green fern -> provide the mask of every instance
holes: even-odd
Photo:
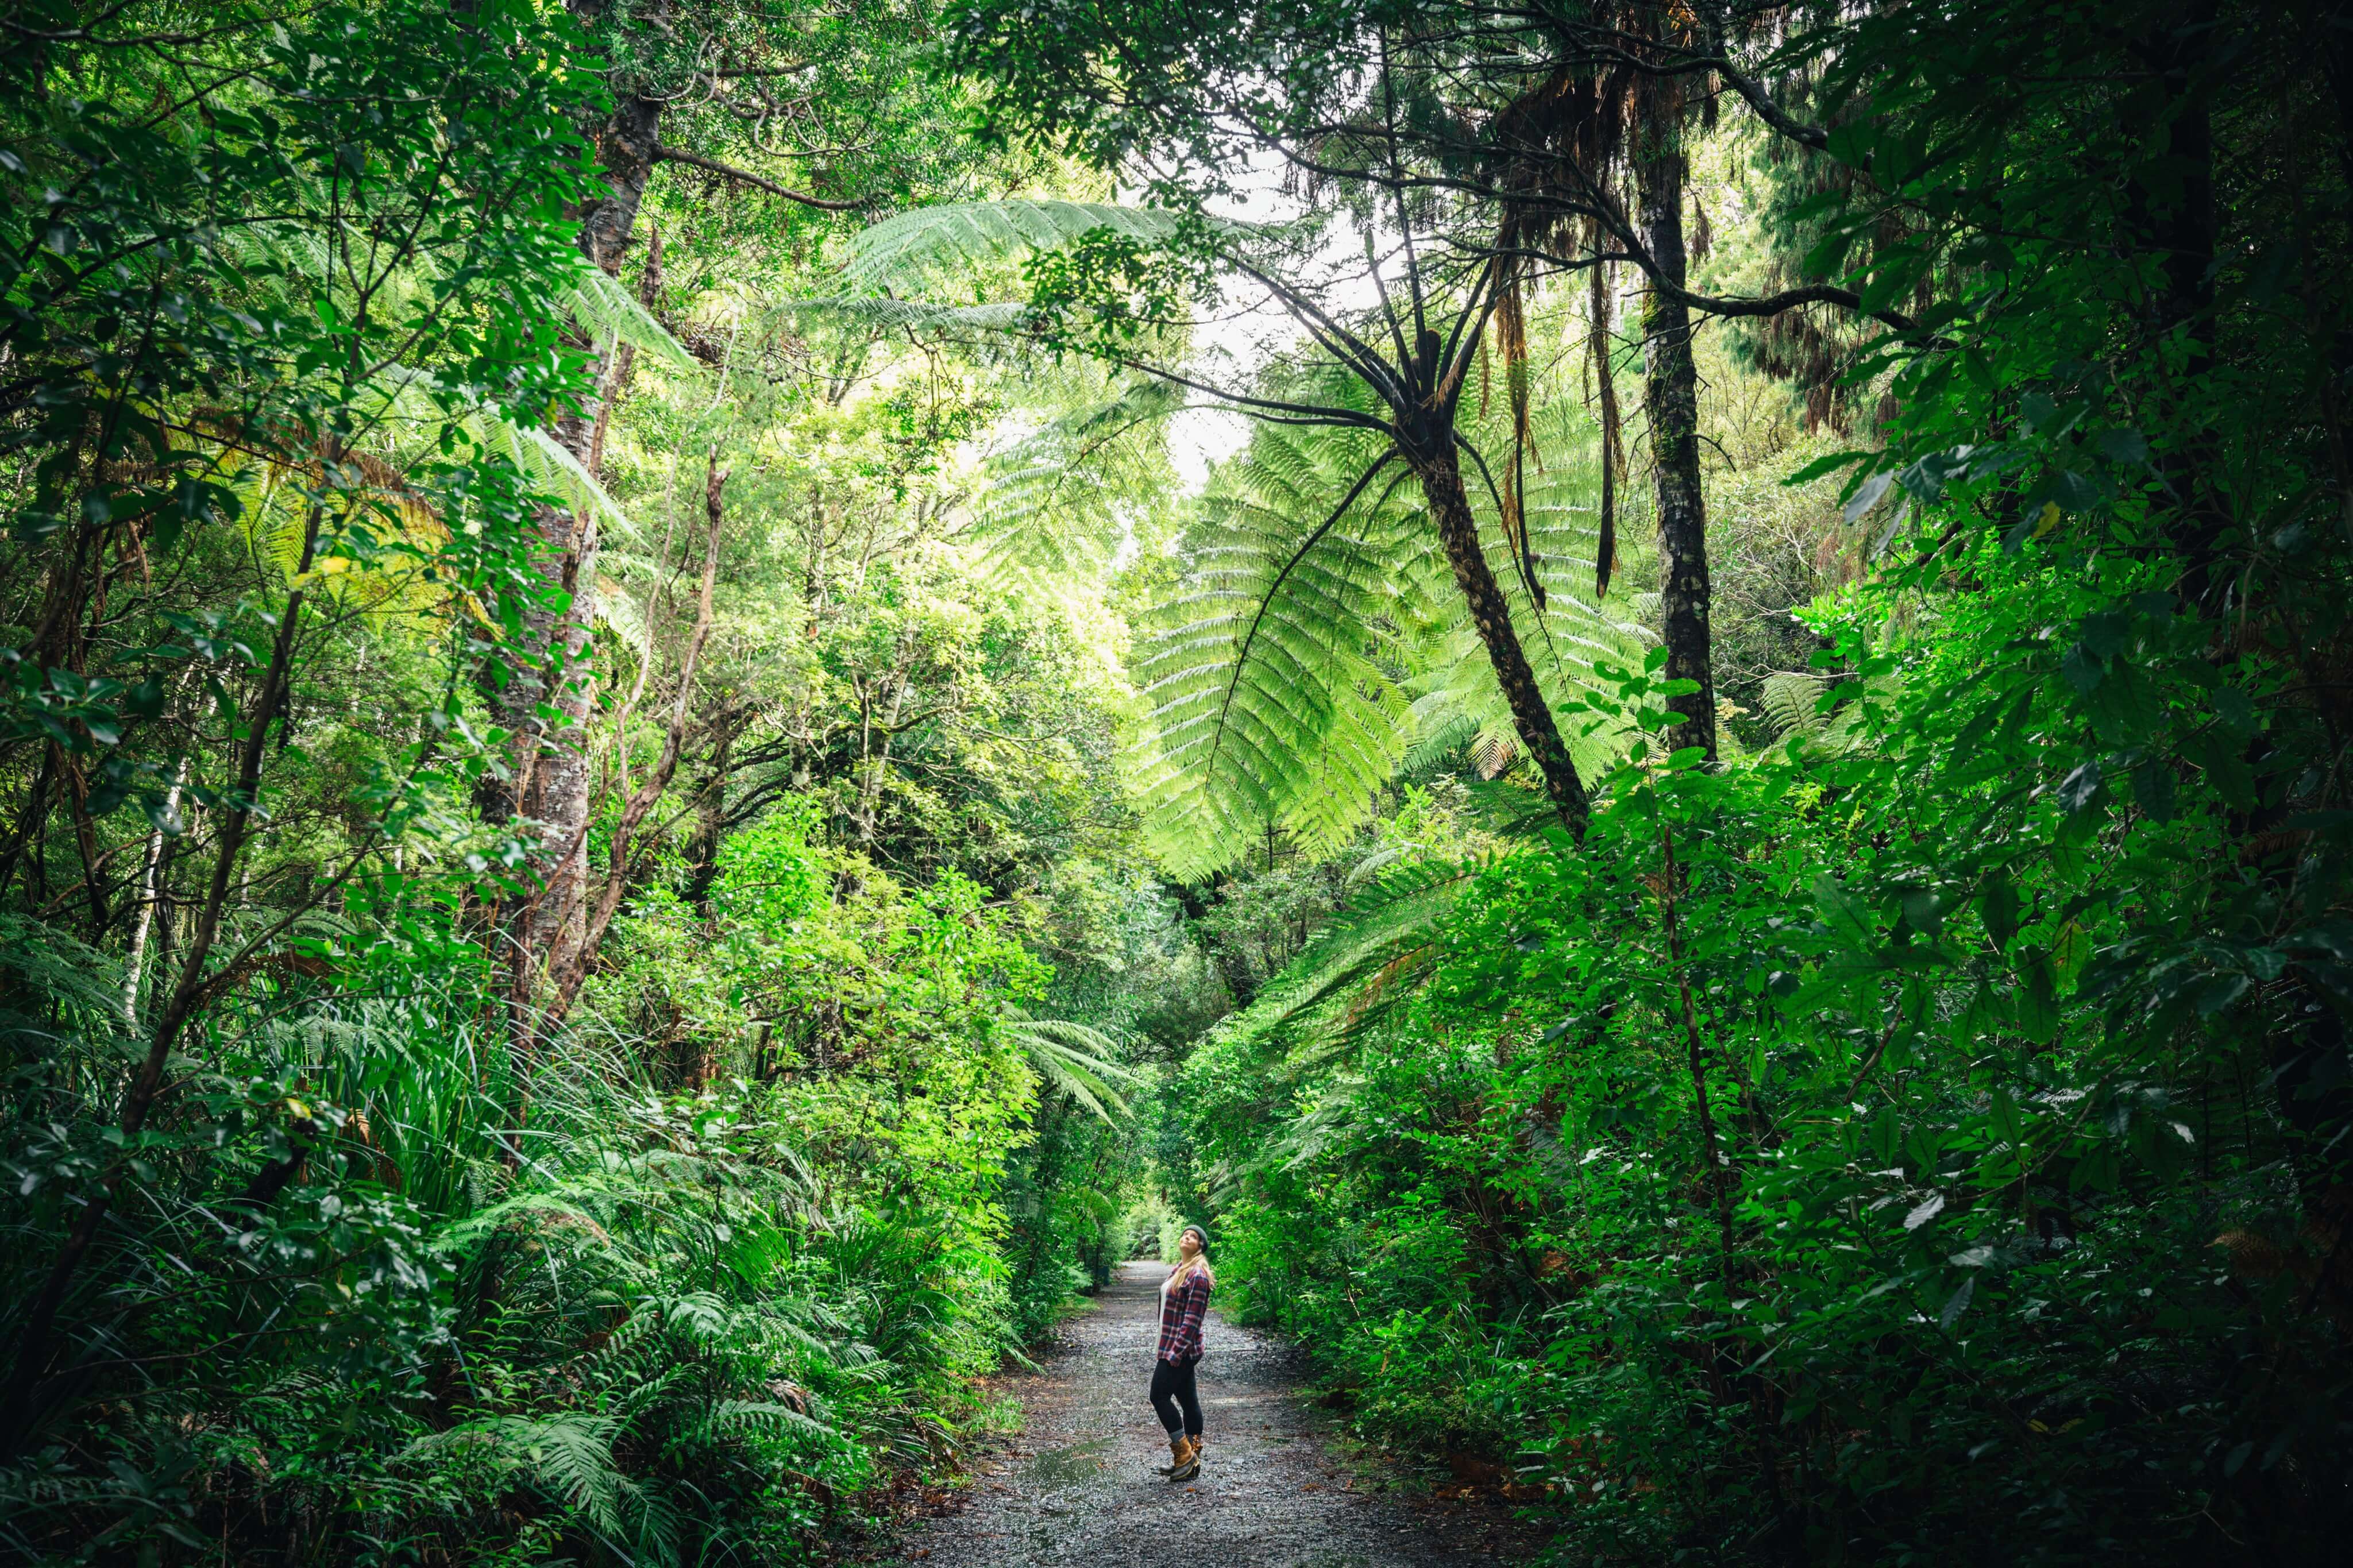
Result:
[[[576,328],[594,343],[625,342],[654,362],[677,374],[699,378],[703,368],[623,282],[596,268],[584,265],[578,269],[573,285],[559,297]]]
[[[638,1489],[622,1473],[613,1450],[623,1424],[614,1415],[567,1412],[535,1417],[497,1415],[474,1420],[413,1441],[396,1462],[421,1466],[433,1461],[472,1461],[469,1468],[486,1464],[496,1473],[525,1479],[608,1537],[625,1534],[624,1505],[636,1500]]]
[[[988,581],[1031,588],[1059,583],[1100,581],[1137,528],[1138,518],[1173,488],[1166,445],[1166,419],[1187,405],[1182,390],[1149,378],[1126,378],[1113,384],[1101,383],[993,458],[983,468],[981,488],[970,503],[968,540],[977,550],[982,573]]]
[[[945,204],[910,210],[868,228],[854,238],[844,279],[852,293],[917,289],[945,273],[1006,262],[1034,250],[1054,248],[1100,228],[1148,244],[1161,244],[1176,234],[1181,218],[1176,214],[1102,203],[1014,198],[997,202]]]
[[[1314,1060],[1352,1044],[1412,994],[1435,964],[1440,933],[1461,893],[1498,860],[1490,853],[1463,858],[1376,863],[1387,857],[1369,858],[1345,906],[1250,1006],[1243,1026],[1313,1046],[1305,1059]]]
[[[1400,634],[1432,620],[1427,534],[1394,469],[1375,479],[1343,512],[1336,503],[1383,454],[1379,438],[1362,433],[1261,426],[1245,454],[1216,473],[1187,535],[1183,582],[1146,625],[1135,664],[1150,728],[1134,763],[1155,852],[1176,876],[1195,879],[1224,867],[1271,826],[1289,831],[1310,855],[1326,851],[1356,826],[1401,759],[1411,731],[1407,703],[1393,679]]]
[[[1832,706],[1826,700],[1834,682],[1803,672],[1777,672],[1764,679],[1760,704],[1778,738],[1799,741],[1809,748],[1835,755],[1857,750],[1868,745],[1864,702],[1850,701]],[[1900,686],[1895,678],[1883,675],[1864,683],[1865,700],[1889,700]]]
[[[1155,853],[1172,873],[1192,880],[1223,868],[1269,829],[1285,830],[1309,855],[1329,851],[1362,823],[1418,738],[1441,734],[1467,747],[1480,771],[1491,778],[1518,763],[1519,743],[1483,647],[1437,547],[1419,494],[1376,429],[1261,426],[1245,453],[1215,475],[1187,535],[1183,585],[1143,629],[1135,674],[1148,703],[1146,733],[1131,756]],[[1503,574],[1523,643],[1556,713],[1601,684],[1601,666],[1639,667],[1648,635],[1588,588],[1599,543],[1598,431],[1565,402],[1535,410],[1523,449],[1499,398],[1483,445],[1525,457],[1493,480],[1474,466],[1472,493],[1491,557],[1514,565]],[[920,208],[868,229],[856,239],[844,279],[850,294],[921,290],[959,268],[967,273],[1103,228],[1155,245],[1177,233],[1177,215],[1097,203],[1009,201]],[[997,474],[975,510],[977,535],[1060,565],[1104,542],[1097,511],[1119,487],[1071,459],[1068,432],[1057,429]],[[1628,737],[1597,720],[1564,725],[1564,739],[1585,776],[1599,773]],[[1365,395],[1336,366],[1311,372],[1318,402],[1356,405]],[[867,307],[940,322],[969,317],[976,308],[890,302]],[[1498,483],[1520,497],[1524,537],[1505,539]],[[1023,526],[1076,516],[1099,526]],[[1261,232],[1234,224],[1235,240]]]
[[[1117,1042],[1098,1029],[1072,1021],[1013,1017],[1004,1026],[1020,1043],[1030,1064],[1045,1083],[1107,1122],[1130,1110],[1114,1085],[1138,1086],[1146,1081],[1145,1075],[1116,1062]]]
[[[1327,853],[1360,824],[1419,740],[1425,763],[1437,748],[1466,747],[1491,778],[1518,761],[1518,743],[1487,655],[1436,544],[1419,489],[1392,466],[1342,505],[1384,451],[1379,436],[1354,431],[1267,426],[1214,478],[1187,539],[1187,573],[1176,595],[1146,628],[1136,671],[1151,709],[1136,769],[1155,850],[1176,875],[1198,879],[1229,865],[1270,826],[1290,832],[1307,854]],[[1603,683],[1600,666],[1639,667],[1647,634],[1592,598],[1588,584],[1598,536],[1591,498],[1593,435],[1575,412],[1558,405],[1537,415],[1538,449],[1550,455],[1525,484],[1529,548],[1546,606],[1540,612],[1513,570],[1501,574],[1539,684],[1558,712]],[[1626,743],[1622,730],[1592,722],[1564,725],[1566,741],[1589,777]],[[1493,496],[1473,499],[1492,558],[1511,561]]]

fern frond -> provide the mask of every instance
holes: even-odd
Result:
[[[1826,720],[1817,710],[1817,703],[1826,689],[1820,679],[1807,673],[1778,672],[1767,677],[1761,688],[1761,707],[1777,737],[1785,738],[1797,733],[1811,738],[1820,736],[1826,726]]]
[[[1419,523],[1418,499],[1395,465],[1366,479],[1387,456],[1380,441],[1357,433],[1261,426],[1245,454],[1218,470],[1187,534],[1187,570],[1176,592],[1148,624],[1137,661],[1137,680],[1149,706],[1149,733],[1133,759],[1155,851],[1175,875],[1195,879],[1225,866],[1271,826],[1290,831],[1310,855],[1331,848],[1363,820],[1404,754],[1410,715],[1387,668],[1398,628],[1430,619],[1431,574],[1412,565],[1430,550]]]
[[[620,1425],[612,1417],[575,1412],[533,1417],[504,1415],[484,1417],[417,1439],[402,1451],[396,1462],[414,1464],[438,1458],[487,1458],[500,1469],[525,1476],[607,1536],[623,1532],[622,1504],[635,1490],[618,1468],[612,1447]]]
[[[410,424],[437,430],[453,420],[483,448],[512,460],[536,488],[596,517],[604,525],[630,539],[638,536],[636,526],[576,458],[542,428],[520,426],[463,388],[445,383],[426,370],[396,366],[371,388],[371,402],[363,411],[390,426]]]
[[[1166,442],[1166,420],[1186,405],[1182,391],[1155,380],[1135,377],[1067,408],[991,459],[983,469],[983,486],[971,503],[969,538],[979,549],[982,574],[990,581],[1020,585],[1100,579],[1149,507],[1162,503],[1171,489]]]
[[[1148,1081],[1145,1075],[1114,1060],[1119,1047],[1112,1037],[1091,1026],[1071,1021],[1012,1017],[1004,1026],[1020,1042],[1031,1066],[1047,1083],[1107,1122],[1129,1113],[1129,1108],[1113,1085],[1135,1087]]]
[[[1863,701],[1846,701],[1832,708],[1828,700],[1834,682],[1809,673],[1778,671],[1764,680],[1761,696],[1763,710],[1779,739],[1801,738],[1805,746],[1834,754],[1860,750],[1870,744]],[[1900,677],[1881,674],[1864,681],[1865,698],[1887,701],[1900,689]]]
[[[1013,198],[997,202],[944,204],[903,212],[864,230],[852,240],[844,279],[851,292],[909,291],[944,271],[1007,261],[1034,250],[1054,248],[1100,228],[1149,244],[1161,244],[1176,233],[1180,219],[1178,214],[1103,203]]]
[[[1345,1044],[1355,1039],[1410,994],[1435,962],[1438,937],[1461,892],[1496,864],[1496,855],[1483,855],[1459,860],[1440,859],[1393,863],[1366,879],[1332,921],[1266,989],[1244,1016],[1243,1026]]]
[[[577,327],[593,343],[617,342],[627,343],[674,373],[700,377],[702,367],[625,284],[594,266],[583,266],[560,299]]]

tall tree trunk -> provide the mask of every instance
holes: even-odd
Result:
[[[566,595],[563,607],[535,606],[526,613],[511,677],[491,700],[498,723],[520,738],[512,782],[488,785],[479,805],[486,818],[499,824],[521,818],[535,845],[532,868],[540,886],[509,919],[510,1011],[519,1067],[526,1069],[540,1023],[535,996],[544,977],[570,971],[585,937],[587,832],[592,790],[585,729],[595,698],[594,674],[586,664],[595,616],[596,525],[587,511],[546,509],[537,520],[543,557]],[[583,212],[579,245],[591,265],[616,275],[628,247],[655,157],[662,101],[625,93],[596,140],[609,194]],[[607,385],[592,343],[589,372],[599,395],[558,420],[554,435],[586,468],[596,459]]]
[[[160,826],[151,832],[142,866],[138,896],[138,911],[124,971],[122,1007],[126,1022],[136,1028],[142,967],[151,928],[153,923],[159,886],[167,864],[166,849],[171,838]],[[183,753],[166,795],[163,816],[167,822],[175,817],[189,772],[190,755]]]
[[[723,514],[723,491],[729,471],[718,467],[716,447],[712,452],[706,488],[707,532],[695,621],[681,658],[678,689],[667,725],[663,748],[656,763],[628,799],[614,829],[605,882],[585,919],[585,931],[561,968],[554,970],[554,995],[535,1026],[541,1032],[560,1023],[575,999],[588,966],[630,884],[634,834],[670,785],[681,752],[699,662],[712,624],[715,584]]]
[[[1589,816],[1589,799],[1514,627],[1507,601],[1484,555],[1461,471],[1459,453],[1446,434],[1435,434],[1409,449],[1409,459],[1419,481],[1451,567],[1486,649],[1523,745],[1538,768],[1556,815],[1574,837],[1582,840]]]
[[[1712,673],[1710,614],[1712,595],[1697,426],[1697,379],[1689,312],[1683,303],[1654,289],[1649,293],[1643,319],[1644,395],[1652,454],[1662,562],[1662,622],[1667,655],[1666,679],[1696,681],[1699,690],[1672,700],[1687,721],[1668,731],[1672,749],[1699,747],[1712,763],[1717,755],[1716,711]],[[1642,110],[1640,155],[1635,162],[1639,222],[1660,279],[1682,289],[1687,270],[1683,210],[1685,166],[1681,146],[1681,93],[1672,82],[1651,84]]]
[[[727,782],[731,771],[736,719],[731,704],[723,702],[710,723],[713,737],[712,749],[695,799],[695,826],[687,847],[687,866],[681,895],[707,920],[710,895],[716,879],[718,860],[725,828]]]

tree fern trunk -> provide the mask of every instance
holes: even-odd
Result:
[[[1712,676],[1710,612],[1712,594],[1697,433],[1696,375],[1690,316],[1683,303],[1652,290],[1644,315],[1645,406],[1651,436],[1662,555],[1662,627],[1667,650],[1666,678],[1696,681],[1699,690],[1673,700],[1673,709],[1688,717],[1667,736],[1672,748],[1700,747],[1712,762],[1717,750],[1715,701]],[[1680,103],[1656,89],[1644,113],[1644,155],[1636,162],[1640,221],[1660,279],[1681,289],[1687,279],[1683,210],[1684,167],[1679,142]]]
[[[1439,456],[1414,459],[1413,465],[1451,566],[1486,649],[1521,742],[1543,776],[1548,795],[1563,826],[1581,840],[1589,814],[1588,796],[1537,683],[1514,626],[1507,601],[1484,555],[1461,475],[1459,456],[1450,444]]]

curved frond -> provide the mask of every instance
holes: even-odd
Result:
[[[1128,1114],[1129,1108],[1114,1086],[1136,1087],[1147,1081],[1145,1075],[1116,1061],[1117,1044],[1109,1035],[1075,1021],[1016,1017],[1008,1019],[1004,1026],[1019,1041],[1031,1066],[1045,1082],[1105,1121]]]
[[[1033,250],[1055,248],[1095,229],[1104,229],[1147,243],[1162,243],[1175,232],[1180,220],[1176,213],[1102,203],[1033,199],[1013,199],[991,202],[943,204],[903,212],[864,230],[851,241],[850,259],[843,278],[853,292],[903,291],[942,272],[1006,261]]]
[[[992,580],[1014,583],[1093,578],[1107,571],[1143,516],[1170,491],[1166,443],[1166,419],[1186,405],[1183,392],[1163,382],[1138,378],[1061,413],[991,459],[983,470],[983,487],[970,504],[970,537],[979,549],[984,574]]]
[[[1251,1005],[1245,1022],[1264,1030],[1305,1036],[1320,1044],[1319,1057],[1349,1044],[1409,998],[1435,965],[1440,931],[1460,894],[1497,861],[1493,854],[1457,859],[1390,862],[1364,879],[1344,908]]]
[[[1360,432],[1261,426],[1245,453],[1215,474],[1187,536],[1183,581],[1145,629],[1135,674],[1148,706],[1149,731],[1134,760],[1155,848],[1174,875],[1192,879],[1222,868],[1271,826],[1291,832],[1311,855],[1332,847],[1366,818],[1375,794],[1395,773],[1409,736],[1410,715],[1396,681],[1400,637],[1440,613],[1417,492],[1377,437]]]
[[[565,307],[585,336],[598,343],[618,340],[675,372],[699,377],[702,367],[623,282],[595,267],[583,265],[573,286],[560,296]]]

